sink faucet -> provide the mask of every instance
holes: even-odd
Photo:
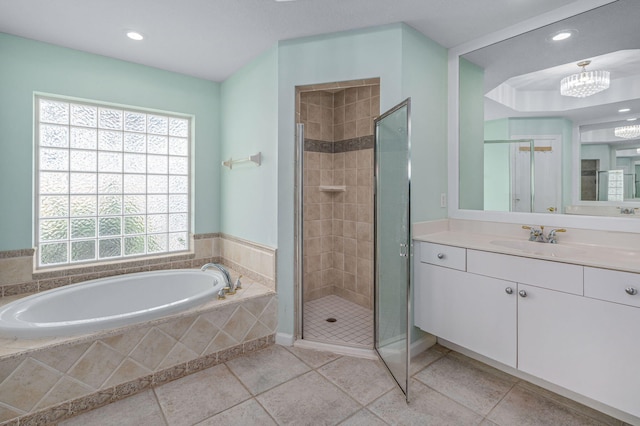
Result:
[[[566,232],[566,229],[561,228],[557,229],[551,229],[545,237],[544,230],[544,226],[540,226],[540,229],[530,226],[523,225],[522,228],[530,231],[529,237],[529,241],[536,242],[548,243],[553,244],[557,244],[557,237],[556,233],[561,232]]]
[[[218,296],[219,299],[224,299],[226,294],[232,295],[236,293],[236,290],[231,280],[229,272],[222,265],[215,263],[207,263],[201,267],[201,271],[205,271],[212,268],[219,270],[223,274],[225,282],[225,286],[219,291]]]

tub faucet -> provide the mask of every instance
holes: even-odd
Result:
[[[218,297],[222,299],[224,297],[225,293],[233,295],[236,291],[231,279],[229,272],[222,265],[215,263],[207,263],[201,267],[201,271],[205,271],[209,269],[214,268],[218,270],[223,274],[225,282],[224,288],[220,290]]]

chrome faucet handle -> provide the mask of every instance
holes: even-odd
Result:
[[[222,287],[218,292],[218,297],[217,295],[218,300],[226,299],[226,292],[228,291],[229,287]]]
[[[542,234],[543,227],[540,228],[542,229],[538,229],[532,226],[522,225],[522,228],[530,231],[529,237],[529,241],[538,241],[538,240]]]
[[[566,232],[566,229],[562,228],[558,228],[560,229],[554,229],[550,230],[547,237],[548,243],[555,244],[557,244],[557,238],[556,233],[561,232]]]

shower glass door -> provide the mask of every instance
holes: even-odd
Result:
[[[375,176],[376,182],[375,205],[375,242],[376,246],[375,267],[375,348],[408,399],[409,343],[408,329],[410,276],[410,98],[375,119]]]

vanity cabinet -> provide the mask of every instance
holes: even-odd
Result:
[[[600,300],[519,284],[517,290],[526,292],[526,297],[518,297],[518,369],[636,416],[640,416],[640,331],[640,309]]]
[[[514,320],[516,313],[516,283],[500,279],[470,274],[465,272],[464,253],[460,253],[461,248],[423,243],[420,248],[415,276],[416,286],[414,292],[415,307],[414,311],[415,325],[428,332],[512,367],[516,367],[516,324]]]
[[[464,252],[465,268],[454,268],[443,265],[437,255],[441,252],[446,260],[448,250],[465,248],[419,243],[415,249],[421,255],[415,265],[415,324],[422,329],[486,357],[633,415],[640,417],[640,281],[640,274],[636,274],[468,249]],[[435,250],[436,256],[422,256]]]

